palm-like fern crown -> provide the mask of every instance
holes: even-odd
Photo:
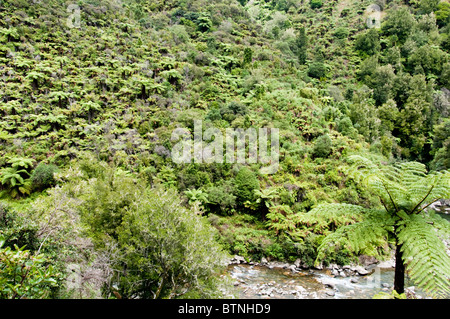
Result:
[[[377,248],[391,236],[397,239],[402,248],[403,258],[408,274],[415,283],[434,297],[450,297],[450,258],[447,253],[444,241],[450,242],[450,224],[439,216],[424,209],[437,200],[450,198],[450,175],[448,171],[427,173],[425,165],[415,162],[400,163],[390,166],[378,166],[368,159],[360,156],[350,156],[349,161],[353,164],[348,172],[350,177],[374,192],[379,198],[385,209],[367,209],[358,206],[343,204],[332,204],[320,205],[307,214],[314,217],[339,213],[340,215],[357,214],[363,216],[360,222],[354,223],[340,227],[336,231],[325,238],[319,248],[319,253],[316,262],[324,258],[328,251],[337,246],[345,247],[357,253],[377,253]]]
[[[427,171],[425,165],[417,162],[398,163],[391,166],[377,166],[372,161],[360,156],[350,156],[349,161],[353,164],[348,174],[358,182],[361,183],[374,191],[388,211],[394,211],[398,213],[402,211],[408,214],[419,213],[428,205],[440,199],[450,198],[450,173],[446,171],[442,172],[434,172],[427,175]]]

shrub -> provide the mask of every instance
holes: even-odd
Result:
[[[200,297],[208,297],[217,296],[214,282],[216,271],[220,269],[225,256],[219,244],[216,243],[214,229],[208,224],[206,219],[193,213],[182,206],[181,201],[175,191],[148,190],[139,199],[131,204],[130,209],[124,218],[119,237],[119,242],[122,252],[116,271],[116,276],[115,280],[119,286],[119,293],[125,298],[173,298],[177,296],[185,296],[194,294]]]
[[[332,141],[330,137],[326,134],[325,134],[321,136],[316,139],[312,152],[314,157],[326,157],[331,153],[332,147]]]
[[[9,247],[2,248],[6,240],[0,235],[0,299],[31,299],[33,298],[42,299],[50,296],[51,291],[51,287],[56,286],[57,282],[55,278],[57,275],[52,266],[45,267],[46,260],[44,255],[33,255],[28,251],[16,246],[12,249]]]
[[[233,209],[236,204],[236,197],[233,193],[234,189],[232,184],[228,182],[224,182],[222,185],[216,186],[212,186],[207,189],[206,192],[208,194],[209,206],[211,210],[215,210],[220,209],[223,213],[227,209]]]
[[[8,247],[13,248],[15,244],[16,246],[21,247],[26,246],[27,249],[33,250],[37,249],[39,242],[36,234],[38,229],[37,225],[30,221],[22,215],[11,209],[11,208],[0,203],[0,236],[3,236],[4,240],[4,247]]]
[[[235,194],[237,198],[239,203],[242,204],[247,201],[253,202],[255,199],[254,189],[259,189],[260,185],[255,173],[248,168],[243,166],[238,173],[235,178]]]
[[[307,72],[308,74],[308,76],[319,79],[325,76],[327,70],[325,64],[321,62],[314,62],[310,64]]]
[[[323,5],[323,1],[321,0],[310,0],[310,6],[312,9],[321,8]]]
[[[41,190],[54,186],[55,183],[54,174],[58,169],[58,167],[54,165],[50,164],[48,164],[40,163],[35,169],[32,174],[31,176],[31,180],[33,188]]]

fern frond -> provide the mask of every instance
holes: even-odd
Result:
[[[321,234],[327,234],[331,231],[341,226],[355,223],[362,220],[365,213],[366,209],[360,206],[347,204],[321,204],[307,213],[300,213],[295,215],[294,220],[298,226],[305,226],[312,230],[314,233]]]
[[[325,258],[329,251],[339,247],[344,247],[350,251],[358,254],[362,253],[367,254],[376,255],[377,248],[383,246],[386,242],[388,237],[388,233],[393,231],[394,219],[384,210],[370,210],[359,206],[346,204],[324,204],[315,208],[308,213],[301,216],[299,220],[306,224],[310,227],[314,227],[315,231],[327,235],[322,242],[318,249],[317,262]],[[329,228],[330,223],[335,223],[338,227],[336,231],[332,232],[323,230]],[[347,224],[342,222],[347,219]]]
[[[325,237],[319,247],[317,257],[315,263],[318,264],[322,260],[326,258],[330,251],[333,251],[337,248],[345,248],[356,254],[378,255],[377,248],[383,246],[387,243],[388,235],[388,231],[384,222],[380,220],[369,219],[361,222],[341,227],[334,232]]]
[[[404,225],[398,235],[399,241],[402,245],[403,258],[405,262],[407,272],[413,281],[421,288],[433,297],[442,297],[446,298],[450,297],[450,258],[446,252],[446,248],[442,240],[438,236],[437,232],[432,225],[426,222],[424,218],[414,214]],[[448,235],[446,240],[450,239]]]

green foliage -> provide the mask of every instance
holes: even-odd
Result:
[[[259,189],[260,185],[259,181],[257,177],[253,171],[246,167],[242,167],[239,171],[235,178],[234,184],[235,186],[235,191],[234,195],[237,197],[238,203],[242,204],[247,201],[251,202],[255,200],[255,195],[254,190]]]
[[[405,6],[401,6],[396,9],[389,14],[387,18],[383,20],[382,27],[382,32],[387,35],[396,36],[400,41],[404,42],[409,34],[411,33],[416,22],[413,15],[410,13],[410,9]]]
[[[377,247],[381,246],[382,241],[387,241],[389,236],[393,236],[403,252],[402,260],[409,274],[419,286],[435,296],[443,296],[448,295],[448,274],[450,270],[450,259],[447,255],[442,239],[448,240],[450,234],[447,222],[439,218],[434,218],[425,211],[426,207],[440,198],[447,198],[450,194],[450,176],[449,172],[426,174],[426,170],[423,164],[415,162],[409,162],[379,167],[371,161],[360,156],[351,156],[349,159],[353,164],[349,174],[359,183],[373,191],[380,200],[385,210],[372,209],[366,210],[364,218],[361,222],[340,227],[336,231],[325,238],[318,249],[318,257],[316,262],[326,256],[328,250],[336,246],[343,246],[357,252],[364,250],[366,254],[377,252]],[[329,210],[336,210],[346,213],[351,206],[344,208],[338,204],[333,204],[324,208],[318,208],[319,214],[329,214]],[[439,235],[434,233],[437,227]]]
[[[449,24],[450,18],[450,5],[448,2],[440,1],[435,12],[437,24],[442,27]]]
[[[307,56],[308,38],[306,34],[306,30],[303,26],[302,28],[300,28],[298,36],[296,37],[295,44],[295,49],[292,51],[297,55],[299,63],[301,64],[305,64],[306,62]]]
[[[209,207],[213,212],[219,210],[219,212],[228,213],[228,214],[232,213],[236,205],[236,197],[234,194],[234,186],[231,182],[224,182],[216,186],[207,187],[206,191],[209,203]]]
[[[253,56],[253,52],[251,48],[245,48],[244,50],[244,54],[243,65],[251,64]]]
[[[420,287],[434,297],[448,298],[450,295],[449,279],[450,267],[450,258],[446,252],[446,248],[442,240],[437,234],[433,226],[424,218],[418,215],[414,215],[405,221],[398,234],[400,242],[402,246],[403,257],[407,266],[409,277]],[[449,223],[440,218],[431,220],[441,223]],[[447,241],[450,237],[448,225],[445,238]]]
[[[9,247],[3,247],[5,241],[4,237],[0,236],[0,299],[42,299],[50,297],[52,287],[56,286],[56,282],[55,278],[57,275],[51,266],[46,266],[46,260],[44,255],[32,255],[29,251],[15,245],[13,250]]]
[[[22,247],[26,247],[28,250],[33,251],[37,249],[39,244],[39,241],[37,237],[38,227],[35,223],[25,216],[8,206],[0,203],[0,235],[4,240],[4,247],[9,247],[13,250],[14,246]]]
[[[204,204],[208,203],[208,195],[201,190],[197,189],[190,189],[184,192],[187,197],[189,201],[189,204],[192,204],[196,202],[200,202],[200,203]]]
[[[16,167],[10,167],[4,168],[1,172],[1,184],[5,186],[9,194],[12,198],[16,198],[20,195],[29,195],[31,191],[31,185],[30,180],[25,178],[30,174],[24,169],[19,169]]]
[[[148,190],[138,201],[131,204],[120,229],[119,242],[123,250],[123,255],[116,273],[120,294],[127,298],[179,298],[197,292],[202,297],[211,297],[216,295],[217,291],[210,289],[215,286],[210,282],[214,280],[213,274],[221,267],[224,255],[219,245],[215,243],[214,234],[210,226],[206,224],[204,219],[183,208],[176,194],[172,191],[164,191]],[[123,264],[127,272],[122,274]]]
[[[373,299],[407,299],[407,298],[405,293],[399,294],[394,290],[390,293],[384,292],[382,291],[376,294],[371,298]]]
[[[312,153],[314,157],[326,157],[331,153],[332,149],[332,141],[330,137],[326,134],[317,138],[317,140],[315,141]]]
[[[320,8],[324,5],[323,4],[322,0],[310,0],[310,5],[312,9],[315,9]]]
[[[55,185],[54,173],[56,173],[58,169],[58,167],[54,165],[50,164],[40,163],[34,170],[30,178],[33,185],[33,188],[41,190],[51,187]]]
[[[310,208],[329,202],[351,203],[364,208],[378,208],[377,196],[345,174],[348,163],[343,160],[350,153],[366,150],[386,157],[389,162],[419,161],[433,169],[442,171],[449,167],[450,149],[446,122],[448,117],[447,88],[450,80],[448,5],[446,1],[426,0],[407,3],[377,3],[383,7],[382,29],[366,29],[364,23],[364,8],[369,4],[339,0],[332,4],[320,0],[303,3],[289,0],[275,1],[144,1],[126,0],[123,6],[110,1],[89,1],[82,6],[81,28],[70,28],[56,20],[68,16],[65,3],[50,0],[33,7],[23,0],[2,2],[0,37],[0,69],[2,100],[0,104],[0,192],[17,210],[18,218],[3,230],[13,240],[35,246],[31,231],[36,225],[42,250],[63,270],[68,255],[88,269],[111,252],[106,249],[107,243],[117,244],[119,230],[130,208],[148,186],[171,188],[187,196],[195,213],[203,212],[219,218],[221,240],[230,252],[243,254],[249,257],[306,258],[311,265],[324,235],[364,222],[373,213],[364,211],[361,217],[343,214],[321,216]],[[280,129],[280,170],[272,175],[243,174],[237,179],[238,166],[230,165],[175,165],[170,159],[171,133],[177,127],[193,130],[192,119],[205,119],[207,127],[227,128],[272,127]],[[386,238],[346,245],[347,235],[343,234],[341,248],[329,247],[325,259],[343,262],[358,251],[381,252]],[[403,201],[420,201],[420,197],[396,195]],[[105,291],[110,291],[110,277],[102,275],[101,284],[106,283]],[[79,248],[91,240],[95,243],[91,248]],[[202,211],[197,211],[199,199],[202,203]],[[410,193],[425,191],[418,187]],[[91,157],[82,159],[86,151]],[[250,168],[256,173],[258,164]],[[431,178],[424,183],[431,187]]]
[[[309,64],[307,73],[310,77],[318,79],[325,77],[327,70],[327,68],[323,62],[317,61],[315,61],[310,64]]]
[[[378,32],[375,28],[371,28],[366,32],[358,35],[355,41],[355,49],[364,53],[368,55],[373,55],[380,51],[381,47]]]

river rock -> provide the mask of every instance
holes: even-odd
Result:
[[[364,267],[357,265],[359,266],[355,266],[354,268],[354,272],[355,270],[359,275],[364,276],[368,274],[369,273]]]
[[[325,293],[329,296],[333,296],[331,297],[335,296],[335,291],[333,290],[326,290],[326,292]]]
[[[280,262],[274,261],[268,263],[270,269],[270,266],[272,266],[272,268],[280,268],[285,269],[289,268],[290,265],[287,263]]]
[[[395,268],[395,260],[393,259],[391,259],[386,261],[382,261],[376,265],[380,268]]]
[[[371,256],[363,255],[358,256],[359,262],[362,266],[368,266],[374,264],[376,264],[378,261],[375,257]]]
[[[334,289],[336,289],[336,284],[332,281],[325,278],[326,279],[322,279],[321,281],[324,286],[327,287]]]
[[[339,269],[339,266],[336,264],[332,263],[326,268],[331,270],[335,269]]]
[[[324,267],[322,263],[321,263],[318,265],[313,267],[318,270],[323,270]],[[306,268],[308,268],[307,265]]]
[[[296,259],[294,263],[295,267],[300,268],[302,264],[302,263],[301,259],[297,258],[299,259]]]
[[[359,281],[359,279],[355,277],[354,277],[350,279],[350,282],[353,283],[358,283]]]
[[[236,255],[232,258],[231,258],[230,262],[231,264],[235,264],[246,263],[246,262],[245,258],[241,256]]]
[[[289,267],[288,265],[288,269],[292,270],[291,271],[295,273],[296,272],[297,272],[296,268],[298,268],[294,265],[290,265]]]
[[[260,263],[263,265],[266,265],[268,262],[268,260],[264,257],[263,258],[262,256],[261,261]]]

